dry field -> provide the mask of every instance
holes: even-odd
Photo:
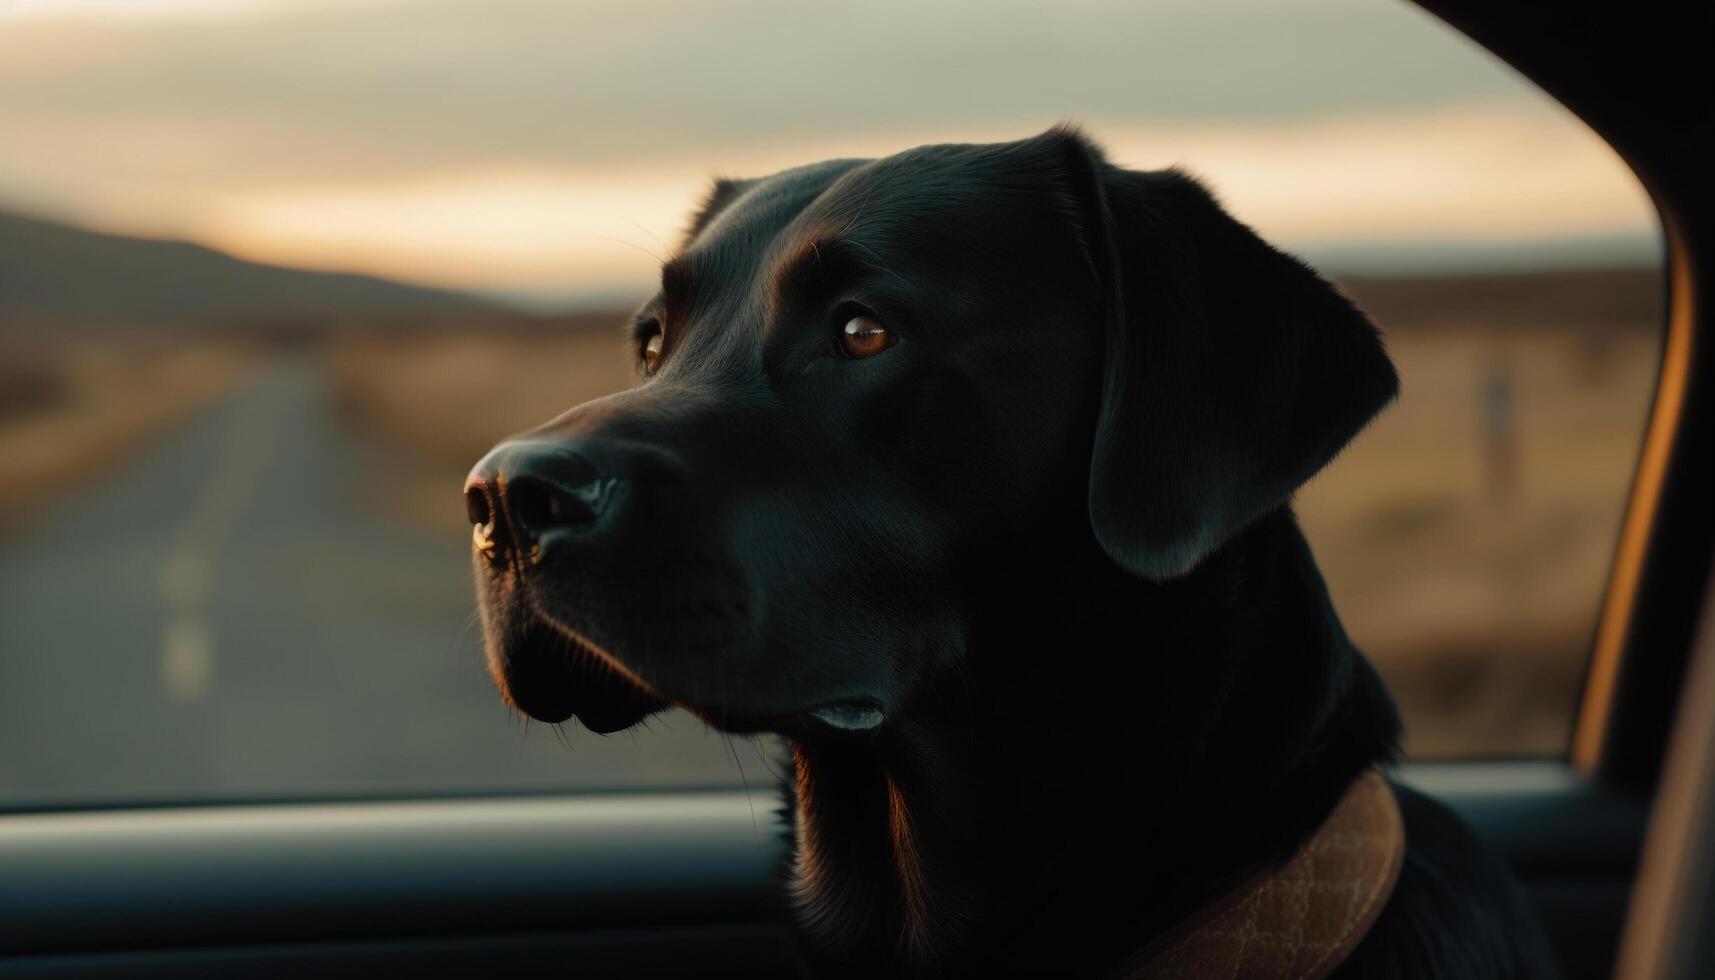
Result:
[[[1403,378],[1402,398],[1299,495],[1296,507],[1351,635],[1385,673],[1409,720],[1408,746],[1413,755],[1552,754],[1563,749],[1655,379],[1659,345],[1655,335],[1639,330],[1607,337],[1598,356],[1582,340],[1535,330],[1506,338],[1473,328],[1392,331],[1389,341]],[[1515,442],[1510,485],[1498,479],[1485,434],[1481,390],[1487,371],[1511,373]]]
[[[584,401],[625,387],[631,382],[630,363],[615,314],[611,329],[582,328],[561,333],[534,331],[441,332],[419,335],[357,335],[331,343],[328,353],[340,417],[384,451],[394,453],[391,478],[369,489],[383,514],[435,535],[464,541],[470,533],[459,488],[470,467],[502,437],[541,424]]]
[[[70,488],[91,481],[116,468],[148,446],[154,437],[237,385],[261,359],[254,344],[171,336],[91,335],[68,339],[14,332],[0,338],[0,486],[0,534],[16,526]]]
[[[1420,757],[1557,754],[1563,747],[1656,373],[1655,280],[1651,274],[1595,274],[1518,283],[1499,280],[1358,284],[1352,290],[1383,326],[1404,382],[1402,398],[1298,498],[1298,509],[1352,636],[1386,674],[1407,715],[1410,753]],[[631,383],[616,316],[611,329],[562,334],[464,333],[347,339],[329,350],[343,418],[397,455],[396,480],[373,489],[384,512],[436,534],[463,538],[466,526],[456,489],[467,468],[501,436],[539,424],[580,402]],[[1510,427],[1484,421],[1497,390],[1510,391]]]

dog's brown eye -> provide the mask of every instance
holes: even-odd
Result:
[[[642,351],[643,367],[643,374],[649,375],[654,373],[658,365],[661,356],[663,345],[663,333],[657,332],[649,337],[645,343]]]
[[[856,359],[872,357],[886,350],[894,344],[895,338],[877,319],[867,315],[859,315],[851,318],[842,329],[839,340],[841,348],[846,356]]]

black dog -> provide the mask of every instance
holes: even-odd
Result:
[[[1351,784],[1394,753],[1400,724],[1383,684],[1343,632],[1288,501],[1396,392],[1396,375],[1370,322],[1328,284],[1236,222],[1183,174],[1119,170],[1075,132],[1056,130],[1020,143],[923,147],[880,160],[839,160],[716,185],[633,330],[643,382],[496,447],[467,485],[490,668],[505,697],[531,716],[613,732],[676,704],[729,731],[783,733],[794,753],[794,853],[789,882],[807,960],[818,975],[1105,973],[1287,857],[1321,828]],[[1338,976],[1482,978],[1550,975],[1549,958],[1509,876],[1440,805],[1396,786],[1408,847],[1393,895]]]

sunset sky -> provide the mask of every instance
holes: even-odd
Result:
[[[1640,188],[1610,151],[1572,117],[1474,45],[1410,5],[1384,0],[1072,0],[1056,3],[884,0],[862,3],[483,0],[0,0],[0,207],[110,230],[194,239],[252,259],[361,271],[557,304],[632,295],[645,286],[711,174],[752,175],[828,156],[877,155],[925,142],[1015,139],[1061,121],[1080,121],[1119,161],[1144,168],[1178,164],[1208,180],[1235,213],[1278,242],[1338,270],[1399,271],[1653,259],[1655,222]]]

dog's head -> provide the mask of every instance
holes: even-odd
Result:
[[[509,701],[534,717],[615,731],[676,703],[729,730],[871,730],[907,708],[926,679],[958,664],[976,622],[1004,615],[987,584],[1041,573],[1032,564],[1054,540],[1080,534],[1126,572],[1150,581],[1179,577],[1257,517],[1275,508],[1340,449],[1395,392],[1396,378],[1371,324],[1328,284],[1227,216],[1201,187],[1180,173],[1122,171],[1075,133],[1058,130],[1019,143],[920,147],[885,159],[833,161],[715,187],[632,331],[641,382],[500,444],[475,467],[465,490],[475,528],[475,563],[491,673]]]

